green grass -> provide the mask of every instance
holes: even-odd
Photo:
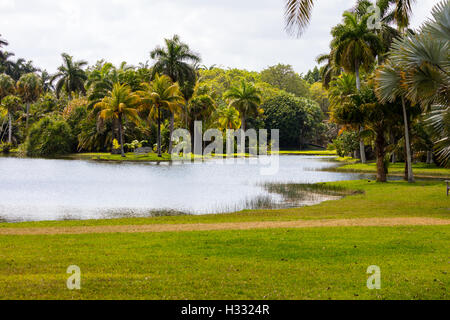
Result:
[[[358,227],[199,232],[133,234],[103,234],[44,236],[0,236],[0,299],[7,299],[449,299],[448,258],[450,254],[450,228],[446,226],[420,227]],[[68,265],[78,265],[81,269],[81,291],[69,291],[66,287]],[[368,290],[366,269],[371,265],[378,265],[381,269],[381,290]]]
[[[299,151],[291,150],[293,151],[287,150],[282,150],[278,152],[272,152],[272,154],[289,155],[305,155],[324,156],[333,156],[337,155],[337,152],[334,150],[309,150]]]
[[[172,159],[171,155],[167,153],[163,153],[161,158],[155,153],[144,154],[126,153],[124,158],[120,155],[115,155],[108,153],[80,153],[78,154],[72,154],[64,157],[66,158],[75,159],[93,160],[100,161],[125,162],[164,162],[177,161]],[[213,156],[205,157],[197,155],[191,154],[190,157],[191,160],[201,159],[205,160],[215,158],[223,158],[227,155],[222,154],[218,154]],[[236,153],[229,156],[233,157],[249,157],[249,154],[244,154]]]
[[[448,179],[450,179],[450,168],[445,168],[439,167],[433,164],[431,165],[423,163],[417,163],[413,165],[413,171],[416,177],[438,177]],[[376,173],[376,163],[369,163],[365,164],[359,163],[350,163],[335,169],[336,171],[343,172],[355,172]],[[404,172],[405,164],[403,163],[397,163],[389,165],[389,174],[403,176]],[[344,159],[340,158],[345,162],[351,161],[351,158]]]
[[[446,187],[443,182],[431,181],[421,181],[414,184],[398,181],[382,184],[367,180],[348,181],[329,183],[325,185],[341,190],[343,188],[350,190],[359,191],[359,193],[336,201],[329,201],[310,207],[269,210],[249,210],[228,214],[211,215],[144,218],[132,218],[105,220],[32,222],[10,224],[6,223],[0,224],[0,228],[33,227],[64,226],[116,225],[168,224],[199,223],[241,222],[250,221],[289,221],[301,219],[326,219],[349,218],[386,217],[423,217],[450,218],[450,201],[446,194]]]

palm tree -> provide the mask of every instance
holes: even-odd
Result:
[[[360,17],[355,13],[345,12],[343,15],[344,19],[343,23],[333,28],[332,33],[333,39],[331,45],[333,49],[333,61],[336,66],[342,67],[345,71],[355,73],[356,77],[356,86],[358,93],[361,88],[361,82],[360,71],[371,69],[377,55],[382,49],[382,45],[380,40],[375,33],[370,30],[367,23],[370,16],[366,15]],[[365,148],[362,137],[360,140],[360,153],[362,163],[366,163]],[[364,131],[362,126],[359,131]]]
[[[13,79],[9,76],[5,74],[0,74],[0,105],[2,105],[3,99],[10,95],[14,94],[15,90],[15,83]],[[9,127],[11,130],[11,116],[9,112],[8,111],[10,123],[9,122]],[[9,139],[9,142],[11,142],[11,139]]]
[[[165,48],[159,47],[155,48],[150,54],[151,58],[157,60],[153,67],[152,78],[154,77],[156,73],[169,76],[173,82],[178,82],[184,92],[184,87],[189,86],[188,82],[192,85],[196,83],[197,74],[194,65],[200,63],[201,59],[199,55],[191,51],[188,45],[180,41],[179,35],[174,35],[172,39],[165,39]],[[174,119],[175,115],[171,112],[170,127],[170,137],[172,137],[174,126]],[[169,154],[172,150],[172,139],[170,139],[169,146]],[[190,100],[187,97],[186,100]]]
[[[4,46],[8,46],[9,43],[5,40],[1,38],[1,33],[0,35],[0,49]],[[5,59],[4,53],[0,50],[0,62]]]
[[[87,65],[87,61],[73,61],[73,57],[63,52],[62,56],[63,60],[63,64],[58,68],[58,72],[51,78],[51,83],[57,80],[56,87],[55,85],[57,97],[59,97],[62,90],[64,89],[68,96],[70,101],[72,98],[72,92],[80,92],[83,94],[87,94],[83,83],[88,79],[83,68],[83,67]]]
[[[224,99],[228,101],[229,105],[236,108],[239,112],[241,116],[241,128],[244,132],[246,129],[246,120],[248,116],[253,115],[257,115],[262,101],[261,94],[260,90],[256,88],[253,84],[242,80],[239,86],[233,87],[228,90],[224,95]]]
[[[108,95],[94,106],[102,111],[99,112],[99,120],[116,119],[118,120],[119,128],[119,141],[121,149],[121,156],[125,157],[124,149],[123,128],[123,122],[125,119],[132,120],[138,120],[138,109],[141,105],[141,100],[138,94],[131,91],[129,86],[116,83]]]
[[[286,30],[290,33],[299,36],[303,34],[310,22],[313,7],[316,0],[285,0],[285,10]],[[378,0],[376,3],[381,10],[382,16],[386,17],[386,22],[395,22],[401,30],[408,26],[412,10],[412,6],[417,0]],[[391,4],[395,5],[391,9]]]
[[[43,86],[40,78],[34,73],[29,73],[20,77],[19,81],[17,83],[17,94],[21,97],[23,102],[26,103],[26,130],[28,133],[29,114],[30,104],[35,102],[39,97],[43,91]]]
[[[154,80],[150,84],[146,83],[141,84],[143,89],[139,91],[142,101],[142,109],[149,111],[149,120],[156,117],[158,125],[158,157],[162,157],[161,142],[161,112],[163,108],[173,113],[185,102],[179,87],[178,83],[173,83],[169,77],[165,75],[159,76],[159,74],[155,74]]]
[[[405,132],[406,156],[408,175],[408,182],[413,183],[414,179],[412,165],[411,148],[409,130],[407,110],[406,109],[405,93],[404,89],[406,85],[404,73],[398,66],[394,66],[389,60],[387,63],[377,70],[377,75],[376,79],[377,83],[376,90],[376,94],[382,103],[393,102],[398,98],[400,98],[402,102],[402,106]]]
[[[45,70],[44,70],[40,72],[40,75],[41,81],[43,85],[43,90],[44,92],[48,92],[54,90],[53,86],[51,82],[51,77],[49,73]]]
[[[236,108],[229,106],[224,106],[226,107],[219,108],[217,111],[217,121],[219,125],[222,130],[231,129],[238,129],[241,125],[240,115]]]
[[[418,34],[407,34],[401,39],[397,39],[393,43],[389,62],[378,72],[378,94],[381,99],[391,99],[395,96],[402,96],[405,114],[405,99],[414,104],[419,104],[424,111],[432,110],[430,122],[435,136],[440,159],[447,162],[450,156],[450,142],[446,133],[447,121],[450,101],[450,89],[448,85],[450,81],[450,65],[448,52],[450,51],[450,23],[448,18],[450,10],[450,0],[439,3],[432,11],[433,19],[426,23]]]
[[[12,142],[12,121],[14,113],[21,107],[22,103],[21,99],[19,97],[12,95],[8,95],[10,96],[7,96],[2,99],[2,103],[0,104],[0,108],[2,108],[7,111],[8,117],[8,143],[11,144]]]

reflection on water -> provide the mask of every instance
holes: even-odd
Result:
[[[280,170],[275,176],[260,176],[260,167],[245,160],[238,161],[232,160],[227,165],[219,162],[164,164],[159,165],[138,163],[101,163],[90,161],[5,158],[0,158],[0,217],[7,221],[26,221],[76,219],[93,219],[172,214],[198,214],[231,212],[245,209],[270,207],[268,202],[283,205],[295,205],[286,201],[285,196],[264,186],[268,183],[295,183],[299,184],[358,179],[364,176],[359,174],[322,171],[336,165],[316,157],[290,156],[280,156]],[[316,194],[316,199],[310,200],[297,195],[296,206],[320,202],[331,198]]]

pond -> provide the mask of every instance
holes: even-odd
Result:
[[[247,209],[263,207],[269,202],[283,206],[299,206],[312,204],[334,198],[311,194],[300,197],[298,203],[286,202],[281,194],[270,192],[265,185],[269,183],[311,183],[359,179],[365,176],[358,174],[323,171],[337,165],[325,158],[302,156],[280,156],[278,174],[266,176],[260,174],[260,166],[243,159],[237,161],[232,158],[224,162],[213,160],[201,163],[162,163],[158,164],[146,163],[111,163],[77,160],[60,160],[13,158],[0,158],[0,220],[9,222],[49,220],[92,219],[145,216],[164,214],[199,214],[232,212]]]

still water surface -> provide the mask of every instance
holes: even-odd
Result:
[[[283,183],[311,183],[346,180],[360,179],[363,175],[346,173],[328,172],[323,170],[336,165],[323,158],[302,156],[280,156],[280,168],[278,174],[271,176],[260,175],[260,166],[242,160],[228,165],[218,161],[210,161],[203,163],[153,164],[145,163],[103,163],[91,161],[8,158],[0,158],[0,220],[10,222],[23,221],[114,218],[128,216],[149,216],[153,211],[166,210],[193,214],[222,213],[251,208],[253,200],[265,197],[283,203],[282,195],[271,194],[263,187],[264,183],[272,182]],[[324,198],[306,200],[298,205],[316,203],[324,200]]]

